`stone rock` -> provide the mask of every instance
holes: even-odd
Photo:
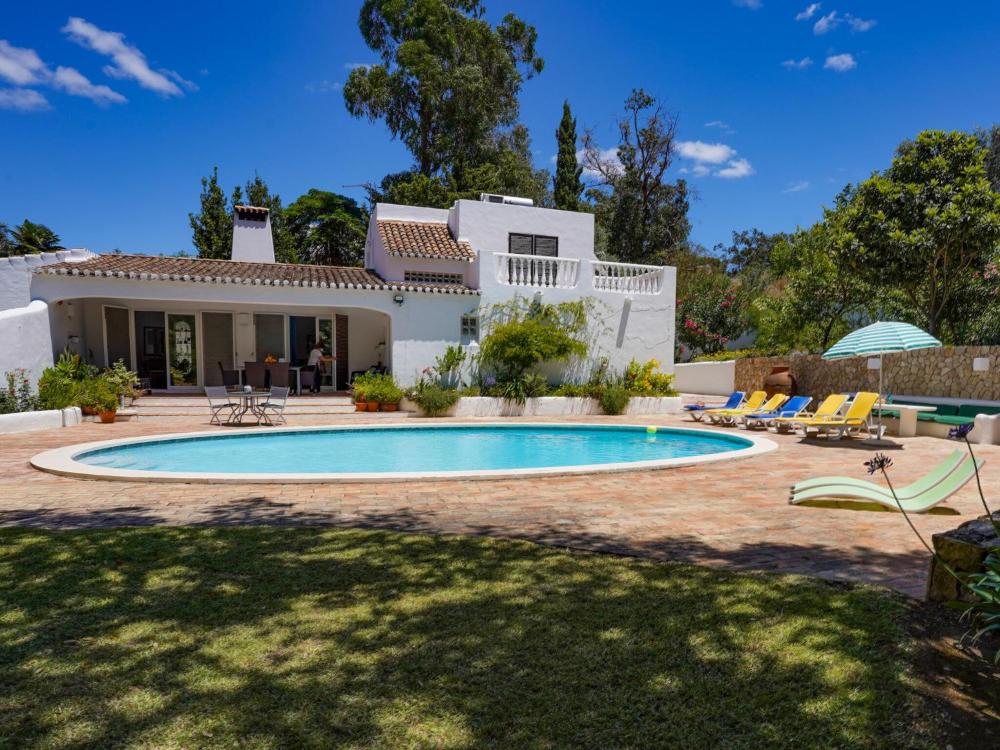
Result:
[[[988,517],[984,515],[979,518],[963,523],[955,529],[932,535],[932,544],[937,555],[955,571],[959,573],[975,573],[983,570],[983,562],[991,548],[1000,546],[1000,541]],[[929,601],[943,602],[955,600],[970,601],[971,596],[939,562],[937,558],[932,558],[926,597]],[[1000,511],[995,511],[993,517],[1000,523]]]

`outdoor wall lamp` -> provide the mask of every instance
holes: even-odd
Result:
[[[393,302],[399,306],[402,306],[405,300],[404,295],[398,293],[393,296]]]

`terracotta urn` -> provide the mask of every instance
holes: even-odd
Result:
[[[773,367],[772,372],[764,379],[764,389],[767,393],[769,397],[779,393],[791,396],[797,394],[797,383],[793,375],[791,374],[790,367],[785,366]]]

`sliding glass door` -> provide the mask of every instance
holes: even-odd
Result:
[[[225,312],[202,312],[202,343],[204,367],[203,377],[205,386],[215,386],[223,384],[222,370],[235,370],[233,313]]]
[[[135,311],[134,316],[134,326],[137,375],[141,378],[149,380],[150,387],[154,389],[165,389],[167,385],[167,370],[165,324],[165,314],[161,311]]]
[[[265,361],[269,356],[277,360],[286,358],[285,317],[281,314],[254,314],[255,346],[255,359],[259,362]]]

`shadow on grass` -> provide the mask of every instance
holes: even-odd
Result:
[[[525,747],[810,747],[891,748],[922,746],[910,723],[898,599],[874,590],[560,551],[528,544],[471,537],[414,536],[392,532],[252,526],[241,528],[169,528],[63,532],[11,529],[0,531],[0,645],[0,746],[93,747],[132,746],[234,747]]]

